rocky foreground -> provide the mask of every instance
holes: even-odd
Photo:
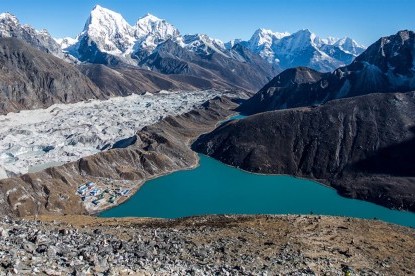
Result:
[[[38,220],[15,220],[4,218],[0,220],[0,275],[10,274],[85,275],[122,275],[129,274],[148,275],[152,274],[163,275],[177,274],[182,275],[263,275],[279,273],[286,275],[339,275],[350,269],[353,274],[368,275],[380,274],[397,275],[407,275],[415,273],[415,230],[375,221],[333,217],[307,216],[217,216],[190,218],[175,220],[137,219],[106,219],[78,216],[59,217],[60,222],[53,221],[58,217],[42,217]]]

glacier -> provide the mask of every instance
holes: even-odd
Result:
[[[29,172],[33,172],[53,166],[77,160],[83,157],[97,153],[110,148],[118,141],[132,136],[143,127],[153,124],[167,116],[174,116],[188,112],[208,100],[227,93],[222,91],[212,90],[204,90],[202,91],[185,91],[171,92],[163,91],[154,94],[148,93],[141,95],[133,95],[125,97],[115,97],[105,101],[91,100],[73,104],[57,104],[45,109],[27,110],[0,116],[0,179],[19,175]]]

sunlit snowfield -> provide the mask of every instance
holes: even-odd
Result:
[[[61,104],[54,105],[46,109],[32,110],[0,116],[0,179],[17,174],[36,171],[52,165],[56,165],[76,160],[82,157],[90,155],[112,146],[116,141],[133,136],[136,131],[147,125],[152,124],[169,115],[176,115],[185,113],[209,99],[224,93],[213,90],[200,91],[162,92],[157,94],[133,95],[126,97],[118,97],[103,101],[95,100],[67,105]]]

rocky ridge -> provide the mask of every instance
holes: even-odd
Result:
[[[77,70],[75,66],[64,61],[52,55],[39,50],[16,38],[0,38],[0,114],[26,109],[40,108],[49,106],[55,103],[71,103],[89,99],[107,99],[109,95],[104,94],[85,76]]]
[[[64,53],[61,48],[61,45],[55,41],[49,33],[45,30],[38,31],[33,28],[29,25],[24,24],[24,25],[20,23],[16,16],[9,13],[0,13],[0,37],[5,38],[16,38],[22,40],[41,51],[52,54],[55,56],[70,62],[75,62],[74,58]]]

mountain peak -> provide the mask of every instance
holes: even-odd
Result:
[[[319,38],[313,33],[308,29],[302,29],[292,34],[293,39],[294,38],[301,43],[305,43],[314,45],[315,42],[319,40]]]
[[[93,19],[100,20],[116,20],[123,21],[126,23],[127,23],[123,17],[122,16],[122,15],[109,9],[103,7],[99,5],[97,5],[91,10],[89,19],[95,20]]]
[[[294,33],[293,36],[311,37],[312,36],[315,34],[313,33],[307,28],[306,29],[302,29]]]
[[[128,48],[132,47],[133,42],[132,37],[134,33],[133,29],[123,17],[121,14],[105,8],[97,4],[92,10],[88,19],[85,25],[83,33],[82,32],[81,36],[88,34],[89,38],[92,38],[99,48],[108,53],[119,54],[123,52]]]
[[[15,24],[16,25],[20,24],[19,23],[19,22],[18,18],[14,15],[10,13],[6,12],[5,13],[1,13],[0,16],[0,21],[3,22],[11,22]]]
[[[98,4],[94,6],[92,10],[95,10],[106,9],[104,8]]]
[[[251,38],[251,41],[256,40],[260,38],[262,38],[263,42],[265,42],[264,40],[280,39],[286,36],[287,36],[291,35],[287,32],[273,32],[272,30],[263,28],[260,28],[256,30]],[[262,41],[257,41],[260,42]]]
[[[135,36],[138,38],[147,38],[151,37],[149,43],[159,43],[160,41],[164,41],[168,39],[176,37],[180,35],[179,31],[171,24],[166,21],[155,16],[149,13],[139,19],[136,24]]]
[[[143,21],[145,20],[148,21],[161,21],[163,20],[154,15],[150,13],[148,13],[146,14],[137,21],[141,21],[139,20]]]
[[[344,51],[353,55],[356,56],[360,54],[364,51],[365,47],[349,37],[344,37],[342,38],[337,40],[333,45],[338,47]]]
[[[415,66],[415,32],[406,30],[402,30],[394,35],[383,37],[370,46],[360,55],[354,60],[358,62],[368,63],[376,66],[384,72],[387,72],[404,76],[412,76]]]
[[[402,30],[400,31],[396,34],[398,37],[399,35],[403,42],[404,41],[405,41],[409,39],[411,35],[415,34],[414,33],[413,31],[407,30]]]

